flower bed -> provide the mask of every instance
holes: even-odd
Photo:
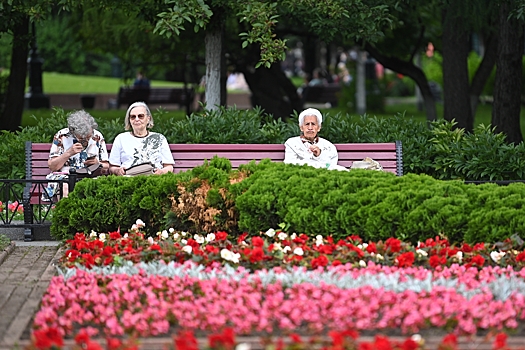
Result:
[[[343,335],[352,334],[352,345],[345,343],[346,349],[388,349],[380,346],[362,347],[356,339],[357,334],[380,333],[405,338],[394,346],[393,341],[381,336],[372,340],[381,343],[383,338],[392,344],[390,348],[409,349],[422,348],[419,338],[410,338],[414,334],[438,334],[453,350],[455,336],[485,335],[502,350],[506,341],[504,333],[520,334],[525,323],[525,253],[519,247],[519,241],[508,240],[493,248],[483,244],[454,246],[439,237],[414,246],[392,238],[382,242],[362,242],[357,236],[336,242],[320,236],[313,238],[272,230],[254,236],[242,235],[231,241],[225,232],[191,236],[183,232],[167,231],[159,232],[156,238],[145,238],[141,232],[142,222],[138,221],[129,232],[78,234],[68,242],[59,275],[52,280],[34,321],[36,339],[52,330],[59,337],[71,337],[79,331],[88,336],[116,338],[163,336],[187,331],[215,335],[233,329],[238,336],[255,335],[264,337],[297,335],[332,336],[333,348]]]

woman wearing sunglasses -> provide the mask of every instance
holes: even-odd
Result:
[[[119,134],[114,140],[110,154],[109,161],[110,166],[109,173],[116,175],[126,175],[126,170],[132,167],[143,164],[153,164],[153,174],[163,174],[173,171],[174,160],[167,141],[164,135],[149,130],[154,124],[150,110],[144,102],[136,102],[128,107],[125,118],[125,129],[130,131]]]

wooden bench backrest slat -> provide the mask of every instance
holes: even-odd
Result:
[[[210,160],[216,155],[230,159],[234,169],[253,160],[259,161],[267,157],[273,161],[280,162],[284,160],[284,145],[280,144],[169,144],[175,161],[174,168],[175,173],[192,169],[197,166],[202,165],[205,159]],[[336,144],[339,156],[339,165],[349,168],[354,161],[359,161],[366,157],[370,157],[381,163],[385,171],[391,172],[399,175],[403,174],[401,142],[395,143],[370,143],[348,144]],[[47,161],[51,145],[47,143],[28,143],[26,145],[26,162],[29,155],[30,159],[30,168],[26,170],[26,178],[44,179],[49,172]],[[108,153],[113,145],[107,144]],[[39,196],[39,193],[33,195]]]

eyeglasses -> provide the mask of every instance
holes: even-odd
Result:
[[[85,138],[74,136],[73,141],[73,143],[80,143],[85,147],[86,147],[89,141],[92,137],[91,135]]]
[[[130,115],[129,118],[131,120],[137,119],[137,118],[141,120],[142,120],[147,116],[144,114],[140,114],[136,115]]]

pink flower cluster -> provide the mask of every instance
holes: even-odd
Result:
[[[106,335],[117,336],[128,334],[139,336],[151,336],[169,333],[172,327],[183,327],[194,330],[216,331],[228,326],[233,328],[240,334],[259,332],[271,333],[277,330],[293,332],[298,329],[305,328],[312,332],[349,329],[362,330],[378,330],[399,329],[406,334],[432,327],[453,330],[459,334],[475,334],[478,329],[515,329],[525,318],[525,296],[514,292],[504,301],[495,300],[490,291],[481,291],[468,300],[454,289],[436,287],[429,291],[416,292],[408,290],[397,292],[365,286],[359,288],[345,289],[326,284],[315,285],[307,282],[286,287],[280,282],[264,284],[258,279],[203,279],[188,277],[169,277],[141,274],[132,276],[123,274],[103,275],[78,270],[76,275],[66,280],[62,277],[53,278],[33,323],[36,328],[56,327],[64,335],[70,335],[78,327],[91,327],[94,335],[101,328]]]

